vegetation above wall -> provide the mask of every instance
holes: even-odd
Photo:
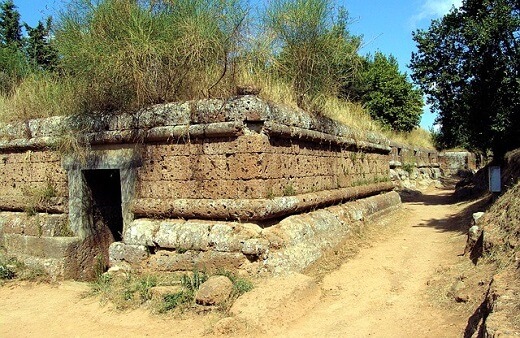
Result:
[[[2,71],[0,78],[0,120],[8,121],[55,115],[88,114],[95,112],[124,112],[159,103],[216,97],[229,97],[237,94],[237,88],[260,89],[263,98],[328,116],[359,129],[386,132],[391,138],[394,132],[408,132],[417,127],[421,103],[416,97],[418,92],[400,72],[387,72],[387,80],[393,83],[405,81],[397,87],[382,88],[380,96],[375,92],[369,100],[354,103],[344,98],[353,96],[346,90],[361,79],[363,58],[358,55],[362,38],[350,34],[348,13],[343,10],[333,11],[333,0],[270,1],[261,15],[253,17],[240,0],[123,1],[113,0],[94,1],[86,0],[72,0],[60,15],[51,32],[51,20],[34,28],[26,26],[27,36],[23,36],[18,14],[12,0],[2,2],[0,26],[0,62]],[[421,136],[421,146],[430,146],[428,140]],[[401,95],[404,99],[388,99],[392,94]],[[372,86],[369,90],[377,92],[380,86]],[[365,103],[373,119],[365,110]]]

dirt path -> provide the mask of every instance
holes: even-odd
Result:
[[[319,304],[311,311],[297,320],[283,327],[277,327],[275,322],[269,335],[286,336],[424,337],[459,337],[464,330],[468,316],[451,309],[442,308],[429,295],[429,281],[448,267],[466,259],[458,256],[463,251],[465,236],[459,229],[460,212],[465,205],[450,205],[449,190],[432,190],[415,201],[405,203],[404,210],[388,218],[390,222],[382,240],[369,247],[362,249],[358,255],[323,277],[321,284],[323,295]],[[0,337],[53,336],[81,337],[102,336],[200,336],[211,332],[211,328],[218,319],[217,315],[198,316],[194,315],[181,319],[164,316],[150,315],[146,309],[122,313],[113,311],[107,306],[101,307],[96,299],[80,297],[85,290],[85,284],[68,282],[57,286],[8,284],[0,288]]]
[[[276,335],[295,336],[418,337],[459,337],[464,330],[468,316],[443,308],[431,298],[428,284],[436,274],[466,258],[457,256],[463,251],[466,237],[461,231],[457,215],[462,206],[451,205],[450,191],[432,190],[426,195],[417,197],[418,201],[406,203],[403,211],[393,216],[393,221],[399,223],[387,225],[396,233],[388,234],[386,239],[360,251],[357,256],[323,278],[322,289],[324,295],[320,303],[307,315],[283,329],[274,331]]]

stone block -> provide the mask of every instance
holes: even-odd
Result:
[[[159,229],[159,221],[155,220],[147,219],[136,219],[126,226],[123,235],[123,239],[124,243],[128,244],[137,245],[154,246],[155,244],[154,240],[155,236]]]
[[[110,266],[116,265],[120,262],[124,261],[132,265],[137,265],[143,262],[149,256],[149,252],[146,246],[140,245],[131,245],[120,242],[113,242],[109,247],[109,260]]]
[[[4,234],[4,241],[5,247],[8,253],[19,254],[43,258],[57,258],[57,259],[74,256],[81,242],[81,240],[77,237],[42,237],[28,236],[17,234]]]
[[[210,251],[203,252],[190,250],[182,253],[171,251],[159,250],[153,255],[151,255],[148,261],[147,267],[153,270],[162,271],[192,271],[196,268],[200,270],[202,269],[210,274],[222,269],[231,271],[239,269],[247,260],[242,253],[234,253]]]
[[[209,243],[209,235],[212,223],[211,222],[197,221],[190,221],[186,222],[181,220],[177,221],[172,220],[170,221],[163,221],[160,223],[159,228],[152,241],[162,248],[190,250],[207,250]]]
[[[212,249],[217,251],[228,252],[240,251],[240,242],[242,239],[240,235],[235,233],[234,227],[228,223],[220,222],[213,226],[210,232],[209,237],[209,244]]]
[[[70,229],[68,229],[68,215],[64,214],[50,214],[42,213],[34,215],[29,215],[24,212],[6,212],[0,213],[0,217],[3,221],[6,233],[15,234],[24,234],[29,236],[46,237],[70,236]]]
[[[242,249],[241,248],[242,253],[243,253],[247,255],[252,255],[262,257],[266,255],[268,253],[269,249],[269,244],[268,240],[260,238],[252,238],[243,242]]]

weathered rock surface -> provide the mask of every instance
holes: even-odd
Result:
[[[115,266],[122,262],[126,262],[134,265],[139,264],[145,260],[149,256],[149,252],[147,247],[142,245],[133,245],[127,244],[120,242],[113,242],[109,247],[109,257],[111,266]]]
[[[195,296],[196,303],[203,305],[217,305],[222,303],[226,301],[229,297],[233,289],[233,284],[229,278],[225,276],[212,276],[205,282],[201,285]]]
[[[489,289],[485,302],[485,310],[488,315],[483,324],[484,337],[520,337],[520,316],[518,312],[518,307],[520,304],[520,283],[518,277],[518,269],[512,269],[494,276]]]

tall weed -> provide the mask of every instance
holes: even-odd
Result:
[[[298,106],[311,111],[320,110],[326,97],[337,95],[343,83],[355,73],[358,60],[358,50],[361,38],[350,35],[347,29],[348,17],[346,11],[340,10],[338,15],[334,18],[331,0],[274,0],[269,2],[264,17],[264,22],[273,38],[273,47],[274,57],[272,63],[273,69],[279,77],[290,83],[295,94]]]
[[[7,95],[0,95],[0,122],[7,122],[60,115],[65,115],[77,113],[83,110],[78,99],[84,86],[76,80],[69,78],[61,78],[54,74],[42,72],[36,72],[28,75],[14,88],[12,93]]]
[[[137,108],[154,103],[228,95],[234,90],[229,63],[230,55],[236,52],[236,45],[245,13],[237,0],[168,0],[151,1],[112,0],[100,1],[76,0],[62,13],[56,35],[57,48],[62,56],[61,68],[65,73],[84,79],[89,79],[88,94],[84,99],[88,110],[112,111]]]

